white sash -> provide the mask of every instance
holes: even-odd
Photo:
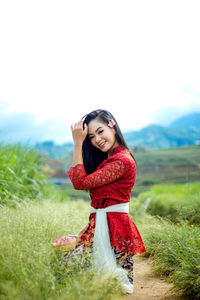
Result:
[[[109,231],[107,221],[107,212],[112,212],[129,213],[129,202],[123,203],[114,205],[104,208],[96,209],[90,206],[90,213],[96,213],[95,230],[93,243],[94,255],[94,265],[99,272],[101,270],[106,272],[107,274],[110,273],[114,275],[116,274],[123,284],[130,285],[126,272],[121,266],[117,265],[115,256],[114,251],[111,246],[110,239]]]

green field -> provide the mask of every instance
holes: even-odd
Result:
[[[89,215],[89,202],[84,200],[84,194],[74,193],[72,198],[65,188],[48,185],[45,180],[45,175],[43,171],[44,161],[33,151],[14,146],[0,148],[1,167],[0,178],[1,189],[0,222],[0,299],[6,300],[58,299],[121,299],[121,295],[119,283],[115,278],[109,280],[94,274],[87,266],[87,260],[82,256],[67,266],[62,254],[56,253],[52,246],[55,237],[70,234],[75,234],[87,224]],[[199,215],[200,191],[200,182],[196,181],[182,184],[156,184],[136,197],[131,197],[130,210],[130,216],[136,224],[143,238],[147,251],[143,255],[152,257],[155,272],[166,275],[166,280],[174,284],[174,289],[191,299],[200,299],[200,259],[199,255],[200,243]],[[193,160],[197,159],[195,152],[193,147]]]
[[[152,185],[157,184],[168,184],[185,183],[189,183],[195,181],[200,181],[200,146],[195,146],[191,147],[184,147],[164,149],[155,149],[150,151],[142,152],[136,152],[135,155],[137,162],[137,174],[136,181],[133,192],[133,195],[137,195],[142,192],[149,190]]]
[[[40,203],[22,203],[14,209],[10,207],[1,207],[0,218],[0,287],[0,299],[4,300],[23,299],[53,299],[92,299],[116,299],[120,294],[119,286],[115,280],[102,280],[97,274],[96,278],[93,273],[87,269],[86,261],[83,258],[66,267],[63,259],[63,255],[56,253],[52,246],[54,238],[68,234],[76,233],[88,223],[88,207],[85,202],[77,200],[76,202],[56,203],[47,200]]]
[[[141,193],[138,197],[138,200],[146,206],[147,212],[153,215],[157,215],[161,217],[169,219],[175,223],[177,223],[182,219],[186,221],[190,224],[200,225],[200,182],[194,182],[186,184],[162,185],[154,185],[149,191]]]

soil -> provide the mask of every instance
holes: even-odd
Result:
[[[152,263],[150,258],[143,257],[139,256],[134,256],[134,290],[133,294],[127,295],[123,297],[126,300],[182,300],[187,300],[188,298],[181,297],[172,293],[171,289],[173,286],[173,284],[164,281],[165,277],[158,276],[153,273]]]

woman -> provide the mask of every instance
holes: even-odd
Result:
[[[110,112],[100,109],[91,112],[85,116],[77,123],[73,123],[71,127],[74,143],[73,163],[71,168],[67,172],[75,189],[80,190],[89,190],[91,198],[90,215],[88,225],[77,234],[77,245],[74,253],[88,249],[92,249],[94,261],[97,269],[106,271],[117,275],[122,284],[122,293],[132,293],[134,288],[133,277],[133,255],[145,252],[146,250],[139,232],[136,226],[129,216],[128,213],[131,191],[134,185],[136,177],[136,162],[125,141],[116,120]]]

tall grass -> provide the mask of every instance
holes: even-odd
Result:
[[[199,182],[188,185],[157,185],[151,188],[151,191],[140,194],[135,200],[136,214],[136,222],[142,217],[142,222],[139,222],[141,235],[142,235],[147,252],[142,254],[144,256],[151,256],[155,272],[159,274],[166,275],[166,280],[174,284],[174,291],[182,294],[190,299],[200,299],[200,234],[199,221],[200,201],[199,200],[200,188]],[[138,219],[137,216],[137,208],[138,209]],[[133,219],[134,221],[134,214],[132,214]],[[147,212],[151,212],[150,216]],[[145,212],[143,210],[147,208]]]
[[[81,230],[88,222],[89,212],[87,203],[83,201],[66,202],[54,202],[46,200],[40,203],[32,202],[24,202],[15,208],[3,206],[0,209],[0,298],[4,300],[23,299],[27,300],[32,299],[92,299],[119,299],[120,295],[119,285],[115,279],[105,280],[97,276],[88,269],[84,257],[67,266],[62,254],[57,254],[51,245],[55,237],[69,234],[74,234]]]
[[[24,201],[24,199],[33,199],[42,197],[42,187],[45,183],[45,177],[44,173],[41,168],[41,163],[39,155],[32,149],[28,149],[28,147],[23,147],[20,145],[14,144],[3,146],[0,143],[0,204],[15,205],[20,202]]]
[[[0,146],[0,271],[0,299],[6,300],[37,299],[75,299],[121,299],[119,283],[116,279],[106,279],[88,269],[88,256],[79,256],[71,264],[67,264],[67,260],[63,258],[62,254],[57,254],[51,245],[55,237],[64,235],[77,233],[88,223],[89,211],[89,203],[81,200],[71,201],[66,191],[46,184],[45,175],[42,170],[42,162],[40,156],[32,150],[16,145],[8,145],[4,147]],[[152,187],[151,191],[142,194],[137,198],[131,198],[129,214],[138,227],[144,240],[147,251],[144,255],[152,257],[156,272],[167,275],[167,280],[174,283],[175,289],[181,290],[182,294],[195,299],[200,298],[200,260],[199,256],[200,242],[200,228],[189,224],[200,224],[200,186],[198,182],[187,185],[159,185]],[[170,219],[178,225],[156,218],[152,215],[160,216]],[[147,211],[153,214],[148,216]]]
[[[152,187],[150,191],[140,194],[138,198],[141,203],[145,203],[148,198],[147,210],[150,214],[154,215],[158,215],[169,219],[174,222],[178,222],[182,219],[187,220],[191,224],[195,224],[200,225],[200,182],[194,182],[189,184],[167,185],[156,185]]]
[[[172,223],[160,219],[160,222],[156,221],[151,226],[148,222],[143,230],[144,239],[147,251],[144,255],[150,255],[153,259],[154,268],[157,273],[167,275],[167,281],[173,282],[175,291],[180,291],[182,295],[190,297],[190,299],[200,299],[200,258],[199,254],[200,246],[200,228],[195,226],[191,226],[183,220],[179,226],[177,226]]]

